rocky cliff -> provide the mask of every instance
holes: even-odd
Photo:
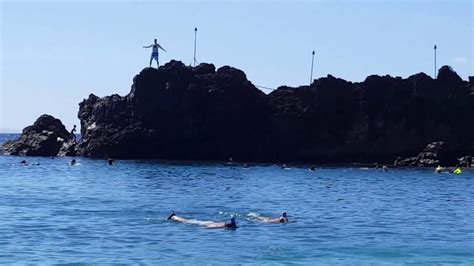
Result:
[[[468,82],[464,81],[448,66],[439,69],[438,79],[433,79],[422,72],[405,79],[387,76],[369,76],[361,83],[354,83],[330,76],[316,80],[311,85],[294,88],[281,87],[267,95],[259,91],[240,70],[226,66],[216,70],[212,64],[202,64],[193,68],[176,61],[172,61],[158,69],[146,68],[134,78],[131,92],[125,96],[114,95],[102,98],[92,95],[80,104],[79,117],[81,121],[83,139],[79,146],[80,153],[85,156],[96,157],[135,158],[159,158],[189,160],[226,160],[230,157],[240,161],[341,163],[348,162],[392,162],[398,157],[414,156],[424,149],[430,142],[443,141],[450,154],[461,156],[474,153],[474,96]]]
[[[231,156],[252,161],[258,161],[264,158],[270,119],[267,97],[247,80],[245,75],[242,71],[226,66],[216,70],[212,64],[202,64],[194,68],[188,67],[178,61],[172,61],[158,69],[146,68],[134,78],[131,92],[123,97],[117,95],[101,98],[91,95],[80,104],[79,116],[82,129],[81,155],[95,157],[136,158],[159,158],[189,160],[226,160]]]
[[[147,67],[134,77],[130,93],[124,96],[114,95],[100,98],[92,94],[79,104],[82,140],[76,145],[56,143],[58,138],[64,139],[68,137],[64,127],[51,117],[42,117],[31,127],[25,129],[20,141],[5,144],[5,151],[12,154],[35,155],[79,155],[98,158],[151,158],[185,160],[227,160],[231,157],[238,161],[269,162],[333,163],[394,163],[400,166],[431,166],[438,163],[455,165],[458,157],[463,157],[462,164],[469,164],[474,153],[474,82],[465,82],[448,66],[441,67],[436,80],[421,72],[407,78],[374,75],[356,83],[329,76],[314,81],[311,85],[294,88],[283,86],[267,95],[257,89],[241,70],[226,66],[217,69],[211,64],[202,64],[196,67],[189,67],[178,61],[172,61],[157,69]],[[54,124],[58,130],[49,130],[47,124]]]

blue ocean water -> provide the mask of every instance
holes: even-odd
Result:
[[[412,263],[417,264],[452,263],[474,264],[474,171],[464,171],[463,175],[435,174],[430,170],[393,169],[388,172],[352,167],[322,167],[313,172],[302,166],[290,166],[286,170],[274,165],[251,165],[247,168],[237,164],[164,162],[160,161],[119,161],[113,166],[107,165],[105,161],[79,158],[76,166],[69,166],[70,158],[52,158],[0,156],[0,264],[16,263],[29,264],[76,263],[173,264],[183,263],[212,264],[264,263],[273,264],[391,264]],[[204,220],[225,221],[235,214],[239,226],[238,230],[208,229],[196,225],[182,224],[165,220],[172,210],[180,216]],[[279,217],[282,211],[288,211],[290,224],[262,224],[251,220],[250,213]],[[28,167],[17,164],[24,159],[28,161]]]

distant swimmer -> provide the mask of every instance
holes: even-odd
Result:
[[[77,164],[76,160],[74,158],[70,163],[71,166],[73,166]]]
[[[252,216],[258,221],[265,223],[284,223],[289,221],[288,219],[287,212],[283,212],[281,217],[276,217],[278,218],[272,217],[266,217],[258,215],[250,215]]]
[[[437,173],[441,173],[446,171],[447,169],[445,167],[441,167],[439,164],[435,169],[436,174]]]
[[[166,51],[161,45],[157,43],[157,39],[154,39],[154,44],[149,45],[147,46],[143,46],[143,48],[152,48],[152,53],[150,59],[149,65],[151,68],[152,60],[155,59],[157,63],[157,67],[159,67],[159,49],[163,50],[165,53]]]
[[[115,164],[115,160],[114,160],[110,158],[107,159],[108,165],[114,165]]]
[[[385,165],[382,166],[382,171],[387,172],[388,171],[388,167]]]
[[[230,222],[223,222],[203,221],[193,219],[189,219],[177,216],[174,211],[168,218],[168,220],[172,220],[178,222],[189,224],[194,224],[202,226],[207,228],[214,229],[220,228],[229,229],[235,230],[237,227],[236,222],[234,217],[230,218]]]
[[[23,160],[19,163],[24,166],[28,165],[28,163],[24,160]]]
[[[73,125],[73,127],[71,131],[70,132],[70,138],[75,142],[77,142],[76,135],[75,136],[76,129],[76,125]]]
[[[452,172],[454,174],[462,174],[462,171],[460,167],[456,167]]]
[[[315,166],[311,166],[309,169],[309,171],[315,171],[316,170]]]

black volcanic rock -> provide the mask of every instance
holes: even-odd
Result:
[[[265,95],[249,82],[242,71],[229,67],[223,67],[215,71],[215,66],[208,64],[202,64],[194,68],[186,66],[180,62],[172,61],[157,69],[146,68],[134,78],[131,93],[123,97],[117,95],[101,98],[91,95],[80,104],[79,116],[82,129],[82,140],[79,147],[83,155],[95,157],[134,158],[159,158],[193,160],[226,160],[231,157],[255,161],[262,158],[262,154],[266,131],[261,127],[268,128],[268,110]]]
[[[470,84],[462,80],[451,68],[446,66],[441,68],[437,79],[433,79],[422,72],[406,79],[375,75],[367,77],[364,82],[354,83],[330,76],[316,80],[311,85],[294,88],[282,86],[267,96],[254,87],[241,70],[226,66],[216,70],[213,64],[202,64],[193,68],[176,61],[172,61],[158,69],[146,68],[134,77],[131,92],[125,96],[114,95],[101,98],[91,95],[80,104],[79,116],[83,138],[77,148],[82,155],[93,157],[138,158],[155,158],[189,160],[225,160],[230,157],[240,161],[335,163],[358,162],[393,162],[397,157],[408,158],[403,165],[434,165],[429,160],[437,160],[441,163],[455,164],[452,159],[469,154],[474,154],[474,103]],[[430,143],[441,141],[449,144],[448,159],[431,158],[427,155],[419,159],[418,154]]]
[[[444,83],[447,83],[453,85],[459,85],[464,82],[463,81],[455,71],[449,66],[444,66],[440,68],[438,72],[437,79],[438,80]]]
[[[42,115],[35,121],[33,125],[29,126],[24,129],[19,139],[6,142],[3,146],[3,149],[6,154],[30,156],[56,156],[58,153],[64,142],[68,140],[69,134],[60,120],[48,115]]]

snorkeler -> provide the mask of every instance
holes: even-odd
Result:
[[[454,174],[462,174],[462,171],[460,167],[456,167],[452,172]]]
[[[236,229],[237,227],[234,216],[232,217],[229,223],[225,222],[202,221],[201,221],[193,219],[189,219],[177,216],[174,211],[173,213],[166,219],[171,220],[178,222],[190,224],[196,224],[207,228],[214,229],[218,228],[231,229]]]
[[[267,223],[283,223],[288,222],[288,219],[287,212],[283,212],[281,217],[275,218],[271,217],[267,217],[256,215],[250,215],[253,217],[258,221],[260,222]]]

